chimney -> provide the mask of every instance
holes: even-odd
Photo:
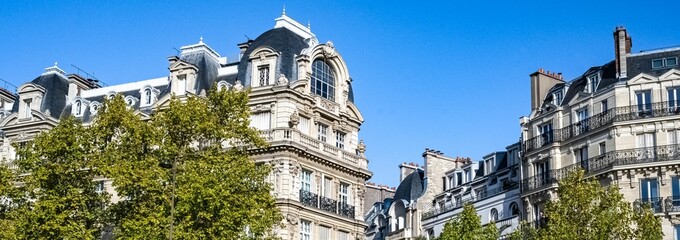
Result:
[[[253,40],[249,39],[247,42],[241,43],[237,45],[239,47],[240,51],[239,56],[239,61],[243,56],[243,55],[252,43],[253,42],[254,42]]]
[[[627,63],[626,59],[627,55],[631,53],[632,43],[632,39],[627,33],[625,27],[621,26],[617,26],[613,34],[615,43],[615,61],[617,74],[617,78],[627,78]]]
[[[537,110],[541,105],[544,99],[547,95],[549,90],[554,86],[560,83],[564,83],[563,77],[561,73],[557,73],[544,70],[543,68],[539,68],[535,73],[530,74],[531,88],[531,107],[532,111]]]

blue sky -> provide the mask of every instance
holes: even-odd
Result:
[[[519,117],[530,113],[529,74],[540,68],[563,73],[566,79],[574,79],[590,66],[604,64],[614,58],[612,30],[618,25],[625,25],[633,39],[633,51],[680,45],[680,29],[673,9],[680,7],[680,1],[656,1],[648,3],[637,1],[559,1],[555,3],[540,1],[452,1],[430,2],[370,1],[25,1],[4,0],[0,7],[0,78],[17,86],[36,77],[57,60],[61,68],[70,73],[76,72],[71,63],[91,73],[108,84],[117,84],[167,75],[167,57],[176,54],[174,48],[198,42],[199,37],[225,57],[238,55],[237,44],[271,29],[285,4],[289,16],[305,24],[309,21],[320,42],[332,41],[347,63],[354,82],[355,101],[366,119],[359,136],[366,141],[370,169],[375,173],[371,181],[396,186],[398,182],[398,164],[404,162],[422,162],[421,155],[425,148],[437,149],[450,156],[480,158],[485,154],[503,149],[519,138]]]

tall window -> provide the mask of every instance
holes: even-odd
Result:
[[[588,169],[588,147],[583,147],[576,150],[575,151],[576,158],[576,162],[580,164],[583,169],[587,171]]]
[[[583,107],[585,108],[578,109],[576,112],[577,118],[577,122],[580,122],[586,120],[588,117],[588,111],[587,107]]]
[[[82,101],[78,100],[75,103],[75,114],[76,116],[80,116],[82,113]]]
[[[605,112],[608,110],[608,102],[607,100],[603,100],[602,102],[601,100],[601,108],[602,110],[600,111]]]
[[[465,182],[467,182],[471,181],[471,171],[468,169],[466,169],[465,172]]]
[[[671,88],[667,90],[668,94],[668,107],[669,112],[676,112],[676,113],[680,111],[680,88]]]
[[[319,238],[317,239],[330,239],[330,228],[325,226],[319,226],[318,230],[319,234]]]
[[[561,103],[563,99],[563,91],[562,89],[558,91],[553,93],[553,97],[554,101],[553,104],[557,106],[559,106]]]
[[[539,184],[545,184],[549,179],[549,175],[550,171],[549,166],[549,161],[545,161],[541,162],[534,165],[535,174],[538,178],[539,180]]]
[[[317,126],[317,134],[318,140],[323,141],[321,142],[326,142],[327,140],[327,132],[328,126],[324,125],[325,124],[318,123]]]
[[[641,116],[648,115],[646,114],[651,114],[652,105],[651,98],[651,90],[646,90],[644,91],[640,91],[636,92],[636,96],[637,108],[640,115]]]
[[[651,203],[653,208],[660,207],[659,190],[658,182],[656,178],[651,178],[649,179],[642,179],[640,182],[641,187],[640,189],[641,199],[643,203]]]
[[[267,65],[263,66],[258,67],[259,79],[260,86],[264,86],[269,85],[269,66]]]
[[[303,170],[301,176],[301,188],[303,191],[310,192],[311,190],[311,177],[312,173],[311,171]]]
[[[517,203],[513,202],[510,204],[510,208],[512,216],[518,216],[520,213],[520,211]]]
[[[604,142],[599,143],[599,155],[602,155],[606,153],[606,142],[602,141]]]
[[[186,90],[186,75],[180,75],[179,77],[178,75],[178,79],[177,84],[178,82],[177,90],[179,95],[181,95],[185,94]]]
[[[300,240],[311,240],[311,221],[301,220],[300,229]]]
[[[336,138],[336,147],[341,148],[339,149],[344,149],[345,143],[345,138],[346,134],[342,132],[337,131],[335,132]]]
[[[678,176],[673,176],[671,177],[672,187],[672,197],[671,195],[672,200],[673,210],[677,210],[676,211],[680,209],[680,177]]]
[[[539,145],[540,146],[544,146],[545,144],[552,143],[552,133],[553,129],[552,127],[552,123],[548,123],[548,124],[541,125],[538,129],[541,142]]]
[[[642,133],[644,134],[640,134],[636,135],[636,144],[638,148],[653,147],[655,144],[654,133]]]
[[[334,100],[335,82],[335,76],[333,71],[330,66],[321,60],[314,60],[312,67],[312,74],[311,78],[312,83],[311,88],[312,93],[332,101]]]
[[[250,127],[253,127],[259,130],[263,130],[270,129],[271,113],[272,112],[259,112],[261,113],[256,113],[251,115],[251,118]]]
[[[331,197],[332,179],[327,177],[324,177],[323,186],[323,195],[321,196],[328,198],[330,198]]]
[[[104,181],[97,181],[96,184],[95,188],[95,192],[100,193],[104,192],[105,188],[104,187]]]
[[[485,164],[485,174],[489,174],[494,170],[495,164],[495,158],[491,158],[493,159],[488,159],[486,160],[484,166]]]
[[[669,130],[668,132],[667,130],[667,141],[669,145],[679,144],[678,143],[678,135],[680,135],[680,131],[673,130]]]
[[[590,83],[589,88],[590,86],[590,92],[593,93],[594,93],[598,86],[600,81],[600,77],[599,74],[594,74],[588,77],[588,82]]]
[[[310,119],[305,117],[303,117],[301,116],[299,120],[301,120],[300,121],[297,126],[299,131],[303,134],[309,135],[310,133]]]
[[[150,89],[145,89],[144,91],[145,103],[146,105],[150,105],[152,100],[152,96],[151,91]]]
[[[25,101],[24,99],[25,107],[24,118],[32,118],[32,110],[31,106],[32,102],[32,99],[26,99]]]
[[[498,211],[494,208],[492,208],[490,212],[490,222],[495,222],[498,220],[499,214],[498,216]]]
[[[337,240],[349,240],[348,235],[349,235],[348,233],[343,231],[339,231],[337,236],[338,236]]]
[[[340,184],[339,193],[339,202],[342,204],[349,204],[349,184],[342,183]]]
[[[459,185],[463,183],[462,172],[457,172],[456,175],[456,185]]]

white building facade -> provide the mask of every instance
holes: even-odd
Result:
[[[29,142],[36,134],[54,127],[62,117],[72,115],[86,123],[95,119],[98,108],[105,98],[119,93],[140,116],[146,117],[167,105],[172,96],[205,96],[212,86],[237,90],[251,88],[249,105],[252,113],[251,126],[260,130],[269,147],[251,151],[252,157],[256,162],[273,165],[268,181],[273,185],[273,194],[284,219],[284,226],[275,230],[281,239],[323,239],[342,240],[362,238],[366,225],[363,220],[364,183],[373,175],[368,169],[368,160],[364,157],[365,145],[359,139],[359,130],[364,118],[354,103],[351,78],[344,60],[331,42],[320,43],[310,29],[284,14],[276,20],[275,26],[255,39],[238,45],[240,52],[239,59],[226,59],[201,40],[196,44],[182,47],[180,55],[169,58],[168,75],[157,78],[101,88],[95,81],[74,74],[68,75],[56,65],[47,69],[42,75],[18,88],[17,94],[0,90],[2,109],[0,116],[0,129],[3,133],[0,153],[6,164],[12,165],[16,155],[10,144],[16,142]],[[102,179],[102,188],[114,193],[109,180]]]

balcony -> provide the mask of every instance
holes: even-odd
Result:
[[[354,218],[355,214],[355,208],[354,206],[321,196],[311,192],[303,190],[300,190],[300,202],[302,205],[312,207],[343,216],[351,218]]]
[[[660,117],[680,115],[680,106],[674,102],[658,102],[650,104],[626,106],[613,108],[580,121],[560,129],[556,129],[552,131],[530,138],[523,142],[522,149],[524,153],[534,150],[553,143],[567,140],[601,128],[615,122],[619,122]]]
[[[664,205],[665,211],[669,213],[673,213],[680,214],[680,196],[669,196],[671,197],[667,197],[664,201]]]
[[[506,191],[509,191],[518,188],[518,184],[514,183],[509,183],[499,187],[491,189],[486,189],[477,195],[466,198],[455,202],[451,201],[451,204],[444,204],[444,208],[435,208],[422,214],[421,216],[423,220],[431,218],[440,214],[448,212],[461,207],[466,203],[471,203],[483,200],[500,194]]]
[[[367,168],[367,160],[364,158],[354,153],[336,147],[328,143],[317,140],[317,139],[302,133],[298,130],[293,128],[277,128],[260,131],[260,137],[271,144],[273,144],[278,141],[286,141],[298,144],[313,151],[333,157],[342,163],[346,163],[363,168]]]
[[[556,184],[567,176],[572,171],[578,169],[583,169],[586,174],[592,174],[617,166],[622,166],[635,164],[661,162],[667,161],[680,160],[680,144],[669,145],[629,149],[611,151],[588,159],[559,169],[554,169],[544,173],[522,179],[522,192],[529,191]]]
[[[638,199],[633,202],[634,206],[638,208],[642,206],[651,207],[654,213],[662,213],[663,211],[663,198],[661,197],[654,197],[652,198],[646,198]]]

